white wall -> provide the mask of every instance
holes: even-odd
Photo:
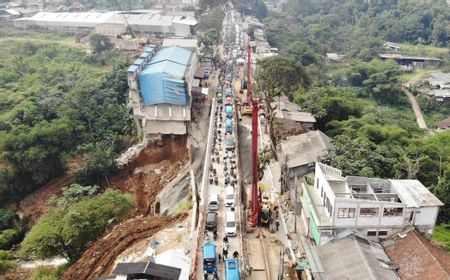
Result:
[[[439,207],[436,206],[432,207],[422,207],[417,211],[416,212],[414,221],[414,225],[430,225],[434,226],[435,224],[438,212],[438,208]],[[417,212],[420,211],[420,213]]]
[[[186,37],[190,36],[191,35],[190,30],[190,25],[178,23],[172,23],[173,31],[175,34],[175,36]]]

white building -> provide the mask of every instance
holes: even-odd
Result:
[[[351,233],[356,233],[371,239],[383,238],[396,233],[403,228],[411,225],[427,235],[431,236],[437,218],[439,207],[444,204],[438,199],[424,186],[417,180],[400,180],[382,179],[348,176],[343,178],[340,170],[320,163],[316,163],[314,181],[308,177],[302,185],[302,219],[308,229],[308,233],[318,244],[322,245],[333,239],[341,237]]]
[[[150,33],[168,35],[173,35],[181,37],[190,37],[195,33],[196,19],[191,16],[168,14],[158,10],[141,10],[143,11],[122,12],[118,11],[100,12],[57,13],[45,12],[40,12],[31,17],[27,17],[14,20],[14,26],[21,28],[38,28],[50,30],[54,30],[67,33],[76,33],[82,31],[96,32],[100,34],[112,36],[119,35],[126,32],[127,26],[137,33]]]

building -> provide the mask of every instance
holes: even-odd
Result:
[[[127,32],[127,27],[132,29],[136,33],[148,33],[169,36],[189,37],[195,34],[195,29],[197,22],[194,17],[187,16],[165,15],[162,11],[156,10],[140,10],[128,12],[113,11],[103,12],[86,12],[64,13],[40,12],[31,17],[27,17],[14,20],[14,26],[21,28],[38,28],[68,33],[77,33],[81,31],[88,31],[110,36],[115,36]]]
[[[304,176],[314,170],[315,163],[319,157],[327,153],[332,147],[330,138],[321,131],[311,131],[306,133],[294,136],[287,137],[287,140],[282,140],[279,146],[279,158],[281,169],[282,186],[286,191],[294,183],[295,177],[299,178]]]
[[[438,130],[449,130],[450,128],[450,118],[448,118],[443,120],[442,120],[437,123]]]
[[[340,55],[336,53],[326,53],[326,59],[330,61],[339,61],[343,59],[344,57],[345,59],[345,55]]]
[[[384,48],[388,50],[392,50],[397,52],[400,51],[400,45],[399,45],[395,43],[389,42],[385,42],[383,45]]]
[[[290,120],[298,124],[303,131],[309,131],[314,129],[316,122],[316,120],[312,114],[308,112],[302,112],[300,107],[296,104],[290,101],[285,95],[280,96],[278,101],[271,102],[271,106],[275,108],[275,118],[282,120]]]
[[[191,121],[191,109],[192,97],[191,92],[194,75],[197,63],[196,53],[190,50],[174,46],[160,49],[155,46],[151,46],[141,56],[128,70],[128,81],[130,89],[129,96],[129,106],[132,110],[132,115],[138,127],[138,130],[146,137],[151,135],[172,134],[183,135],[187,133],[187,123]]]
[[[368,240],[352,234],[342,238],[333,240],[322,246],[317,247],[318,254],[323,268],[323,272],[318,279],[331,280],[337,279],[356,280],[399,280],[395,271],[399,267],[395,263],[391,262],[380,243],[374,242]]]
[[[183,48],[185,48],[193,51],[197,51],[198,50],[197,39],[188,39],[170,38],[165,38],[163,42],[162,47],[166,47],[177,46]]]
[[[0,9],[0,22],[3,24],[7,23],[11,23],[13,19],[19,18],[21,17],[21,13],[18,10],[14,9]]]
[[[396,235],[382,242],[385,251],[389,258],[399,266],[397,273],[402,280],[414,280],[418,279],[425,280],[446,280],[450,279],[450,255],[444,252],[438,247],[432,244],[427,240],[415,231],[411,231],[400,235]]]
[[[308,235],[315,240],[316,244],[322,245],[333,239],[341,237],[353,232],[370,239],[376,239],[394,234],[403,228],[411,225],[424,234],[431,237],[437,218],[439,207],[443,206],[442,202],[438,199],[424,186],[417,180],[397,180],[347,176],[343,178],[341,170],[316,162],[314,179],[306,178],[302,184],[302,219],[308,229]]]
[[[153,262],[141,262],[139,263],[119,263],[116,267],[111,276],[103,276],[95,278],[97,280],[128,280],[137,279],[160,280],[178,280],[181,273],[181,269],[174,267],[165,265],[157,264]]]
[[[408,56],[404,56],[400,54],[379,54],[379,58],[382,60],[386,60],[391,59],[396,61],[399,65],[404,66],[410,67],[427,68],[432,68],[439,67],[442,61],[442,59],[431,57],[424,57]]]

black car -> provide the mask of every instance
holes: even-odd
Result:
[[[217,228],[217,224],[218,216],[217,212],[208,212],[206,219],[206,229],[209,230],[216,230]]]

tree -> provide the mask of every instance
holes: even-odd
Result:
[[[100,186],[94,185],[85,186],[78,184],[72,184],[68,187],[64,187],[62,190],[63,194],[59,199],[56,195],[52,195],[49,199],[48,203],[52,205],[56,205],[60,208],[65,209],[72,204],[79,201],[87,198],[91,198],[98,190]]]
[[[89,38],[89,40],[91,47],[95,53],[101,53],[112,49],[114,46],[113,44],[108,37],[100,34],[92,34]]]
[[[60,256],[73,263],[78,259],[90,243],[100,238],[103,233],[115,223],[119,222],[126,218],[133,206],[133,202],[131,198],[123,195],[117,190],[108,189],[101,195],[95,198],[85,199],[70,205],[67,209],[59,209],[48,212],[42,216],[23,241],[20,253],[21,257],[46,258]]]
[[[295,61],[293,59],[281,56],[275,56],[266,58],[258,62],[258,66],[256,74],[256,79],[258,88],[264,99],[265,105],[267,112],[267,116],[271,138],[275,140],[273,133],[273,124],[275,117],[275,108],[271,104],[276,96],[283,94],[290,96],[293,90],[299,88],[304,89],[308,87],[310,83],[309,78],[305,72],[303,66]]]

